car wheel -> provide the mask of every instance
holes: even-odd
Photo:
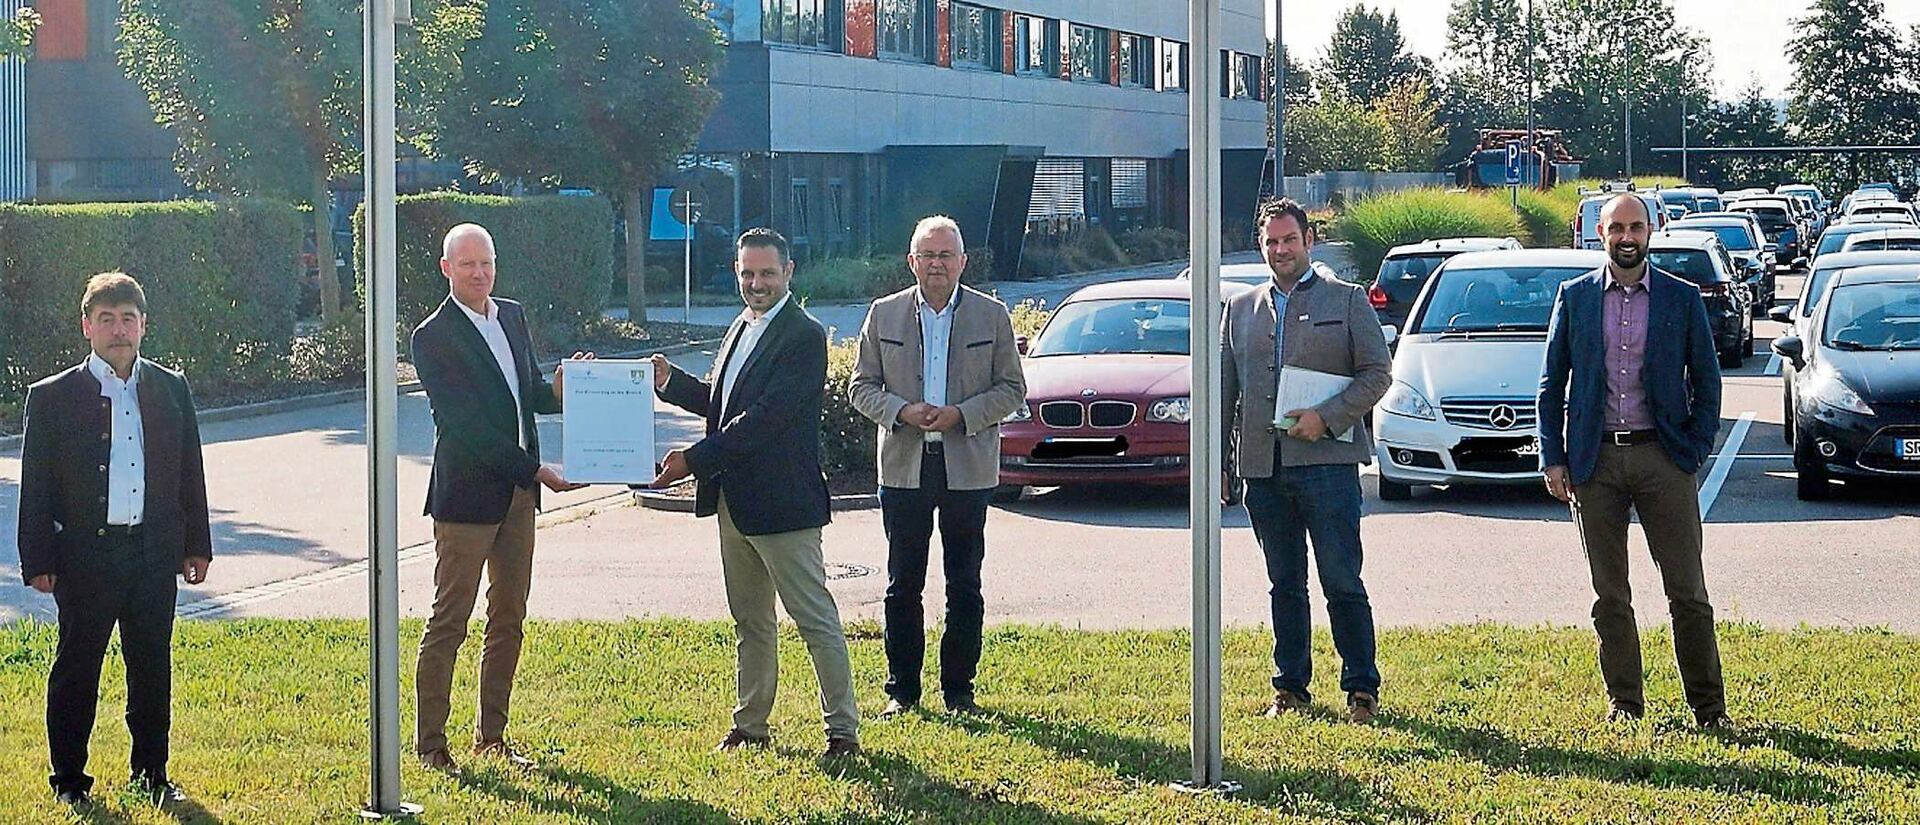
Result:
[[[1793,399],[1789,393],[1783,392],[1783,415],[1782,434],[1784,442],[1791,447],[1795,442],[1795,436],[1796,426],[1793,407]]]
[[[1799,500],[1808,501],[1823,501],[1829,499],[1832,492],[1828,477],[1821,464],[1821,460],[1813,447],[1811,438],[1796,435],[1796,442],[1794,463],[1796,471],[1796,495]]]
[[[1738,368],[1744,362],[1744,358],[1737,344],[1719,352],[1719,365],[1724,369]]]
[[[994,488],[990,495],[990,501],[994,503],[1013,503],[1020,500],[1025,489],[1023,485],[1003,485]]]
[[[1378,490],[1380,499],[1384,501],[1406,501],[1412,498],[1412,485],[1393,481],[1383,477],[1379,479]]]

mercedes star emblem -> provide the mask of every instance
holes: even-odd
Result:
[[[1518,421],[1517,413],[1512,406],[1503,404],[1495,407],[1490,411],[1489,421],[1495,428],[1504,430],[1509,429],[1516,425]]]

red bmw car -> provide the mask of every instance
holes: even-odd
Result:
[[[1022,487],[1120,482],[1169,485],[1186,483],[1189,477],[1190,364],[1189,351],[1192,314],[1187,280],[1156,279],[1097,284],[1078,290],[1060,304],[1038,336],[1026,345],[1023,362],[1027,387],[1026,404],[1002,423],[1000,481],[1005,492]],[[1252,287],[1229,282],[1222,287],[1226,296]]]

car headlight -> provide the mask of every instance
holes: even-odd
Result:
[[[1797,390],[1802,396],[1813,400],[1820,404],[1834,409],[1869,416],[1875,413],[1855,391],[1850,388],[1832,367],[1821,366],[1796,377]]]
[[[1435,420],[1433,408],[1420,392],[1411,385],[1401,381],[1395,381],[1380,403],[1380,409],[1392,414],[1427,420]]]
[[[1189,397],[1164,398],[1151,405],[1148,414],[1148,420],[1155,421],[1186,424],[1191,421],[1191,403]]]
[[[1032,413],[1030,407],[1023,401],[1014,411],[1003,418],[1002,423],[1016,423],[1030,421],[1032,418]]]

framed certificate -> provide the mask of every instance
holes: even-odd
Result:
[[[563,474],[569,481],[583,483],[646,484],[655,477],[654,403],[654,373],[649,360],[565,360],[563,412]]]

